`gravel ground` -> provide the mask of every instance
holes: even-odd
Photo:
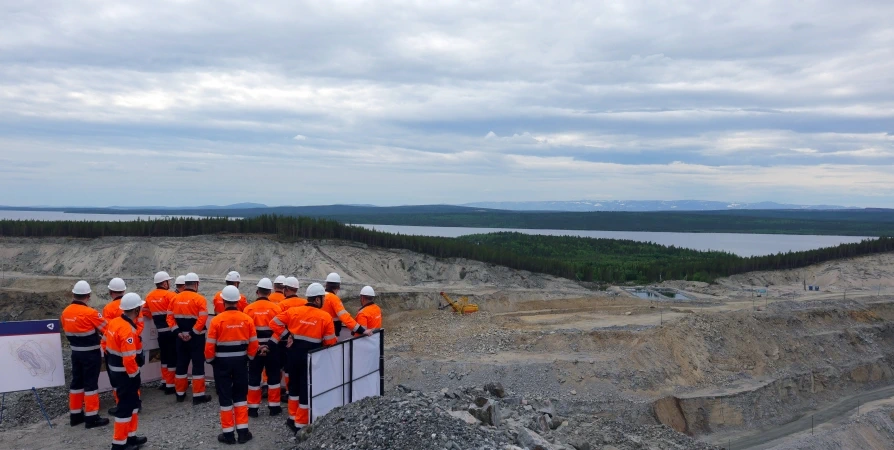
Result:
[[[142,391],[144,399],[138,434],[147,436],[150,440],[142,449],[213,449],[230,447],[218,443],[216,437],[220,433],[219,408],[215,395],[214,401],[194,407],[188,398],[185,403],[177,404],[172,396],[168,396],[149,385]],[[107,448],[111,445],[112,425],[88,431],[82,426],[72,428],[68,426],[68,416],[66,411],[52,419],[54,427],[49,427],[45,421],[4,429],[0,434],[0,449],[92,449]],[[295,438],[284,425],[285,417],[270,417],[266,415],[266,409],[262,407],[260,419],[251,419],[250,428],[255,438],[251,443],[237,447],[241,450],[265,450],[294,448]],[[107,395],[101,402],[101,415],[106,416],[106,410],[114,405]],[[4,422],[8,419],[4,413]]]

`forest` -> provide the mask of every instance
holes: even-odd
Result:
[[[561,236],[545,236],[506,232],[450,238],[403,235],[381,232],[344,224],[331,219],[268,215],[242,219],[218,218],[173,218],[114,222],[106,221],[68,221],[0,220],[0,237],[51,237],[96,238],[108,236],[155,237],[181,237],[216,234],[260,234],[284,241],[295,241],[305,239],[337,239],[383,248],[404,249],[441,258],[466,258],[528,271],[544,273],[580,281],[607,283],[646,283],[668,278],[710,282],[717,278],[750,271],[792,269],[831,260],[890,251],[894,251],[894,238],[886,237],[821,249],[747,258],[723,252],[705,252],[627,240],[603,239]]]
[[[252,218],[267,215],[326,218],[344,223],[388,225],[580,230],[721,233],[828,235],[869,236],[894,236],[894,209],[800,210],[743,210],[629,212],[615,211],[579,212],[512,211],[445,205],[425,205],[386,207],[348,205],[294,206],[221,209],[206,208],[162,209],[68,208],[46,209],[77,213],[167,215],[173,214],[212,217],[233,217]],[[41,210],[41,208],[18,208],[28,210]]]

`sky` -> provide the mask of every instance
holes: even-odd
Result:
[[[109,206],[159,205],[176,206],[256,202],[273,205],[367,204],[386,205],[542,200],[705,200],[894,207],[894,1],[874,1],[552,1],[122,1],[44,0],[0,3],[0,199],[0,205]]]

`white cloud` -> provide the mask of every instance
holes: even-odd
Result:
[[[201,1],[123,4],[117,1],[51,1],[6,8],[0,34],[0,160],[42,159],[51,167],[77,167],[96,181],[106,178],[101,161],[113,160],[123,168],[134,158],[145,166],[167,169],[179,163],[198,166],[191,179],[214,182],[204,177],[231,161],[253,162],[269,171],[294,161],[304,167],[324,167],[345,178],[367,178],[370,169],[390,176],[375,187],[337,182],[329,187],[342,203],[399,203],[478,200],[486,191],[488,199],[567,199],[600,192],[622,198],[730,196],[741,200],[777,200],[780,194],[797,203],[826,202],[831,194],[856,196],[840,203],[890,206],[894,197],[877,173],[894,164],[894,35],[886,18],[894,16],[892,2],[769,2],[754,4],[730,1],[687,0],[659,6],[647,1],[579,3],[503,2],[429,2],[277,1],[261,3]],[[115,191],[62,189],[51,197],[62,203],[127,194],[134,196],[108,203],[135,204],[146,181],[134,175],[120,179]],[[30,193],[21,202],[41,203],[44,179],[25,170],[0,180],[0,190]],[[274,202],[246,176],[233,177],[230,188],[255,202],[302,203],[290,197]],[[179,204],[215,203],[219,190],[195,191],[206,197]],[[181,190],[175,182],[155,188],[175,199]],[[253,165],[240,164],[246,174]]]

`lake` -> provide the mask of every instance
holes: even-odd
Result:
[[[67,220],[76,221],[130,221],[139,219],[146,220],[175,217],[199,217],[197,216],[179,215],[175,214],[169,215],[148,215],[144,214],[140,215],[130,214],[93,214],[69,213],[58,211],[26,211],[0,210],[0,220],[30,220],[63,221]]]
[[[527,229],[483,228],[459,227],[441,227],[356,224],[362,227],[385,232],[415,235],[450,237],[506,231],[540,235],[571,236],[633,240],[643,242],[651,242],[663,245],[705,250],[725,251],[742,256],[758,256],[790,251],[802,251],[837,246],[843,243],[854,243],[873,238],[850,236],[791,235],[766,234],[649,232]]]
[[[712,250],[725,251],[742,256],[756,256],[791,251],[801,251],[834,246],[844,243],[852,243],[859,242],[868,237],[803,235],[754,234],[719,233],[692,233],[568,230],[484,228],[464,227],[441,227],[357,224],[357,226],[386,232],[413,235],[451,237],[507,231],[541,235],[572,236],[618,239],[623,239],[702,250]],[[147,220],[171,217],[198,217],[198,216],[176,215],[96,214],[68,213],[59,211],[22,211],[0,210],[0,219],[29,220],[129,221],[138,219]]]

